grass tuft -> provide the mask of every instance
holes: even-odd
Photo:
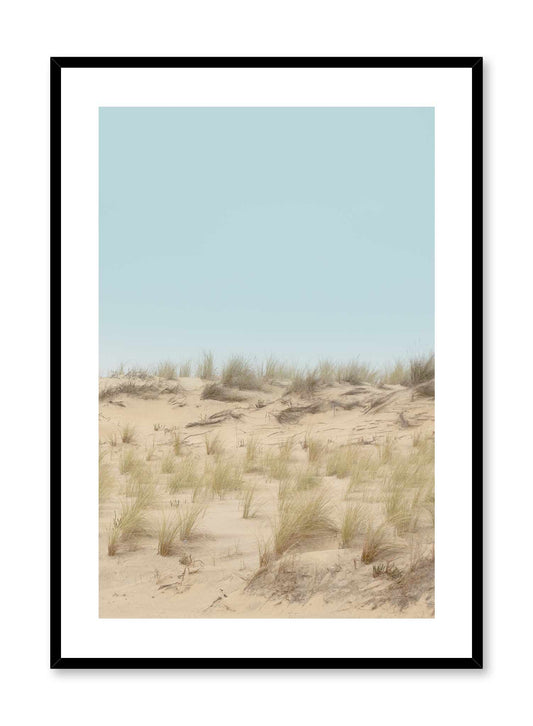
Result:
[[[339,382],[345,382],[354,385],[359,385],[363,383],[371,383],[375,382],[377,378],[377,374],[376,370],[356,359],[344,364],[339,365],[337,369],[337,378]]]
[[[175,457],[176,456],[178,456],[183,453],[183,442],[180,434],[176,433],[174,436],[172,445]]]
[[[427,356],[421,356],[411,359],[410,363],[409,382],[411,386],[417,386],[420,384],[431,381],[435,378],[435,358],[433,353]]]
[[[265,456],[263,462],[269,478],[280,480],[286,479],[290,473],[290,456],[292,448],[292,443],[288,441],[280,445],[279,452],[268,451]]]
[[[250,363],[244,357],[238,356],[233,356],[224,366],[222,372],[221,380],[223,385],[229,388],[236,388],[242,390],[256,390],[260,389],[260,379]]]
[[[336,382],[337,378],[337,372],[338,366],[333,362],[324,358],[323,360],[320,360],[316,369],[316,374],[322,384],[326,385],[330,385]]]
[[[268,565],[272,562],[273,558],[273,553],[271,547],[271,543],[263,540],[258,540],[258,551],[259,567],[262,568],[268,567]]]
[[[213,353],[209,351],[210,352],[203,352],[202,357],[197,367],[197,376],[205,380],[212,380],[215,376],[214,357]]]
[[[109,534],[108,541],[108,555],[112,556],[116,554],[121,543],[126,542],[131,542],[134,538],[143,534],[146,532],[146,520],[142,504],[138,499],[131,503],[123,505],[119,516],[115,515]]]
[[[113,486],[113,477],[108,463],[104,462],[102,458],[99,458],[99,500],[102,504],[109,496]]]
[[[384,440],[378,447],[378,458],[381,465],[388,464],[393,460],[394,454],[394,442],[391,436],[387,435]]]
[[[233,389],[224,387],[218,383],[214,382],[206,385],[202,391],[201,398],[204,400],[208,399],[226,402],[240,402],[246,400],[246,396],[238,393]]]
[[[322,479],[318,470],[315,467],[309,466],[308,467],[297,472],[295,478],[295,486],[297,490],[302,491],[313,489],[320,485]]]
[[[278,518],[275,524],[272,539],[274,555],[278,557],[305,541],[332,533],[337,531],[337,527],[331,515],[331,505],[328,499],[323,493],[313,495],[298,495],[286,497],[279,511]]]
[[[129,444],[134,442],[136,435],[136,431],[134,426],[129,424],[125,424],[120,431],[121,439],[124,444]]]
[[[180,508],[178,513],[179,519],[179,533],[181,541],[185,541],[191,538],[196,530],[200,519],[204,516],[206,509],[205,503],[201,502],[193,502]]]
[[[167,360],[168,361],[163,361],[158,364],[155,370],[155,376],[168,380],[176,380],[178,376],[177,375],[177,365]]]
[[[222,454],[223,450],[223,445],[218,434],[214,436],[205,435],[205,444],[206,452],[208,456],[218,456]]]
[[[258,463],[258,459],[260,455],[261,451],[258,439],[254,436],[250,436],[246,442],[245,465],[245,471],[249,473],[250,472],[261,470],[261,466]]]
[[[331,452],[327,459],[326,466],[326,476],[335,476],[340,479],[348,477],[354,469],[358,461],[359,455],[357,448],[351,445],[341,447]]]
[[[118,438],[116,433],[112,433],[107,437],[107,441],[110,447],[115,448],[118,444]]]
[[[410,371],[405,362],[398,360],[391,367],[385,368],[380,378],[380,382],[392,385],[401,385],[405,386],[409,385]]]
[[[161,472],[165,474],[170,474],[174,473],[175,469],[176,463],[175,455],[170,452],[165,455],[161,461]]]
[[[348,505],[344,511],[341,523],[340,532],[341,541],[340,546],[342,548],[347,548],[351,546],[355,538],[361,532],[366,520],[365,511],[361,504],[356,505]]]
[[[199,478],[196,467],[196,462],[191,455],[181,460],[175,462],[174,472],[168,483],[168,488],[170,493],[174,493],[186,489],[193,489],[199,484]]]
[[[247,519],[253,518],[256,514],[256,512],[253,508],[253,503],[256,491],[255,486],[250,486],[245,489],[243,494],[242,501],[242,518]]]
[[[350,480],[347,488],[346,495],[349,495],[359,490],[364,482],[375,478],[379,465],[375,459],[367,455],[368,456],[361,456],[356,462],[350,473]]]
[[[219,498],[223,498],[226,493],[242,489],[243,484],[242,473],[239,467],[230,462],[222,460],[216,460],[214,464],[206,473],[206,484],[211,491],[213,495],[217,495]]]
[[[327,447],[324,443],[317,439],[313,438],[307,435],[304,444],[304,449],[307,450],[309,462],[314,463],[319,462],[326,451]]]
[[[175,515],[172,519],[163,513],[158,530],[158,546],[157,553],[162,556],[169,556],[175,553],[175,549],[176,539],[179,534],[180,525],[179,518]]]
[[[292,378],[293,374],[293,369],[285,363],[279,361],[271,355],[265,361],[262,367],[261,374],[264,380],[271,382],[277,380],[288,380]]]
[[[119,459],[119,470],[121,474],[127,474],[131,472],[135,467],[142,465],[141,459],[140,461],[135,454],[133,450],[127,450],[122,452]]]
[[[177,513],[172,517],[163,514],[159,524],[158,537],[158,554],[162,556],[169,556],[175,554],[177,546],[177,540],[187,541],[192,537],[198,525],[198,522],[205,513],[205,504],[192,503],[187,505],[180,507]]]
[[[192,371],[192,363],[189,359],[179,365],[179,369],[178,373],[179,377],[191,377]]]
[[[123,394],[139,397],[146,400],[153,399],[157,399],[161,393],[174,394],[181,393],[183,389],[180,383],[162,385],[156,381],[140,383],[128,378],[129,379],[122,379],[118,384],[106,387],[99,392],[99,400],[105,400]]]
[[[362,564],[370,564],[377,560],[383,560],[388,561],[398,554],[399,549],[398,546],[391,542],[389,534],[389,522],[384,522],[378,526],[369,525],[366,531],[361,558]]]
[[[128,482],[126,486],[126,496],[130,497],[134,497],[138,495],[139,490],[148,487],[155,487],[153,473],[150,467],[140,460],[137,460],[135,464],[128,473],[129,473]]]
[[[301,371],[295,371],[295,372],[290,385],[286,393],[293,393],[305,397],[313,396],[320,384],[320,379],[316,370],[310,371]]]

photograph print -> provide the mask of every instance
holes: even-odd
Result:
[[[433,107],[103,107],[98,114],[99,244],[99,442],[93,451],[99,466],[99,617],[103,619],[148,618],[351,618],[434,619],[439,607],[435,594],[435,413],[436,387],[435,330],[435,111]]]

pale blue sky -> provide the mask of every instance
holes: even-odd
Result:
[[[378,365],[405,355],[433,350],[434,333],[434,112],[432,108],[101,108],[100,119],[100,367],[103,372],[121,363],[145,365],[164,359],[196,358],[204,349],[212,349],[219,361],[236,352],[259,359],[269,355],[309,365],[324,357],[342,360],[357,357]]]

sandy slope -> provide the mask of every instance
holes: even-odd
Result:
[[[140,395],[110,392],[100,403],[100,454],[113,478],[112,488],[100,505],[100,616],[107,618],[152,617],[432,617],[434,613],[433,592],[433,565],[427,555],[433,543],[433,525],[427,521],[402,539],[403,549],[394,562],[404,572],[413,561],[413,553],[426,557],[412,578],[373,577],[373,566],[361,564],[362,533],[350,548],[340,549],[338,535],[327,536],[294,549],[258,574],[258,541],[269,540],[278,505],[278,482],[261,469],[261,462],[267,452],[277,453],[281,444],[289,439],[294,443],[289,464],[295,472],[307,466],[308,454],[304,447],[308,435],[323,442],[329,451],[354,443],[364,455],[378,456],[380,444],[392,441],[396,458],[406,456],[413,450],[413,439],[431,439],[434,433],[434,399],[413,396],[413,392],[397,385],[384,388],[336,384],[320,389],[311,400],[288,394],[282,383],[270,385],[262,391],[244,393],[246,400],[232,403],[200,399],[205,383],[197,378],[180,379],[180,392],[163,392],[177,382],[153,381],[162,392],[146,391]],[[157,554],[157,527],[163,511],[173,514],[193,498],[190,489],[169,495],[166,484],[172,475],[161,473],[162,458],[170,452],[178,431],[184,443],[178,459],[192,455],[201,469],[214,458],[206,454],[205,439],[218,435],[223,446],[223,457],[244,463],[247,442],[252,435],[260,443],[259,470],[244,474],[244,482],[256,484],[255,517],[243,520],[239,491],[210,499],[196,534],[188,541],[180,542],[173,556],[163,557]],[[153,470],[157,483],[157,499],[147,512],[149,532],[122,545],[114,556],[107,555],[109,529],[124,500],[128,476],[119,472],[120,455],[129,448]],[[330,495],[337,520],[348,502],[361,500],[373,517],[382,518],[383,505],[371,482],[345,500],[347,480],[324,475],[320,487]],[[276,418],[281,411],[313,403],[320,402],[318,413],[304,413],[299,421],[280,424]],[[205,422],[210,415],[230,409],[237,416],[214,425],[187,426],[195,422]],[[135,441],[129,445],[121,443],[120,432],[127,423],[135,427]],[[100,390],[112,390],[122,379],[100,379]],[[350,411],[342,408],[349,401],[356,404]],[[325,471],[326,454],[320,463],[321,473]],[[385,477],[383,469],[374,476]]]

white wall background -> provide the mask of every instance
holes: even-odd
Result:
[[[89,2],[30,1],[10,4],[3,9],[0,36],[1,67],[0,172],[2,264],[0,270],[4,352],[1,358],[2,525],[1,535],[2,630],[1,657],[3,696],[0,707],[13,725],[52,719],[57,724],[138,724],[171,722],[244,724],[356,722],[407,724],[465,724],[475,720],[521,722],[529,709],[531,558],[525,535],[531,523],[531,389],[529,383],[532,346],[528,311],[532,305],[530,274],[532,265],[530,209],[531,171],[533,166],[530,33],[526,2],[511,0],[500,6],[478,0],[353,2],[301,0],[204,0],[196,3],[177,0],[93,0]],[[485,193],[487,322],[486,341],[486,669],[482,672],[224,672],[50,672],[48,668],[48,114],[49,55],[481,55],[485,56],[486,189]]]

